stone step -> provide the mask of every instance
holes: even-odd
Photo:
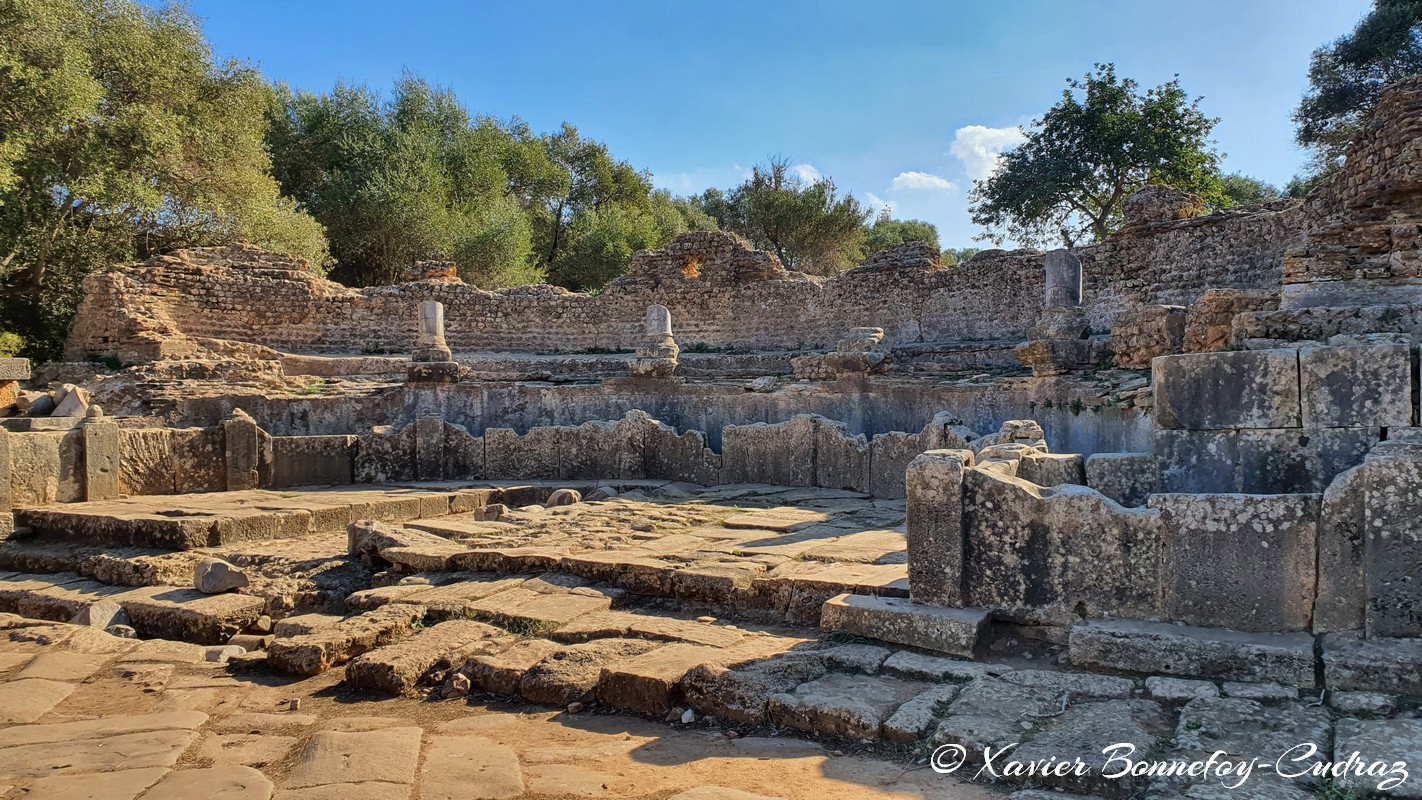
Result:
[[[413,484],[404,486],[350,486],[278,491],[255,490],[177,495],[136,496],[114,500],[72,503],[19,509],[14,513],[16,525],[29,528],[34,536],[44,540],[113,546],[132,546],[182,550],[272,539],[299,537],[321,532],[340,531],[357,520],[371,519],[395,522],[436,517],[477,510],[491,502],[545,498],[555,487],[521,485],[461,488],[444,485],[429,487]]]
[[[825,602],[822,607],[821,628],[832,631],[969,658],[976,652],[979,639],[991,616],[987,610],[951,608],[914,603],[903,598],[841,594]]]
[[[1317,686],[1314,636],[1306,633],[1248,633],[1219,628],[1203,628],[1165,623],[1100,620],[1080,623],[1072,627],[1069,638],[1069,658],[1074,668],[1250,682],[1274,682],[1307,689]]]
[[[266,663],[275,670],[294,675],[313,676],[408,634],[425,615],[424,607],[404,604],[392,604],[339,621],[308,634],[276,639],[268,649]]]
[[[193,590],[168,587],[144,587],[134,588],[114,586],[69,573],[38,575],[0,573],[0,609],[36,619],[66,622],[101,599],[116,602],[128,614],[132,627],[142,635],[210,645],[223,644],[257,620],[266,605],[263,598],[240,594],[205,595]]]
[[[394,695],[408,694],[431,671],[465,663],[469,657],[479,652],[494,651],[508,644],[511,638],[505,631],[486,624],[467,620],[449,620],[419,631],[405,640],[369,651],[352,659],[346,666],[344,682],[355,688],[379,691]]]

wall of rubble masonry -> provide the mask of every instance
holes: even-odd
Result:
[[[988,251],[957,267],[941,268],[934,255],[909,247],[826,281],[786,270],[772,257],[725,233],[684,234],[663,250],[637,254],[628,272],[595,297],[544,285],[486,292],[446,276],[355,291],[316,276],[300,261],[242,246],[187,250],[97,272],[84,281],[85,295],[68,345],[69,358],[108,355],[129,363],[199,354],[210,340],[238,340],[296,353],[409,353],[415,341],[416,305],[429,298],[444,303],[447,342],[454,351],[539,353],[629,350],[640,345],[640,322],[649,304],[669,307],[680,345],[760,351],[829,347],[855,326],[882,327],[894,344],[1023,338],[1041,312],[1044,260],[1041,251]],[[1210,288],[1277,288],[1282,254],[1299,236],[1299,206],[1287,204],[1275,208],[1139,226],[1078,252],[1084,265],[1087,311],[1094,327],[1105,329],[1120,310],[1142,303],[1188,304]]]

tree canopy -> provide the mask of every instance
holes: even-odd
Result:
[[[925,242],[935,249],[939,249],[939,241],[937,229],[933,224],[920,220],[898,220],[891,218],[887,210],[882,210],[867,231],[863,248],[863,255],[867,259],[882,251],[901,244],[917,241]]]
[[[1223,196],[1226,200],[1225,206],[1245,206],[1265,204],[1281,199],[1285,194],[1278,187],[1261,180],[1237,172],[1220,177]]]
[[[825,176],[807,180],[792,173],[788,159],[774,158],[763,166],[756,166],[747,180],[729,191],[709,190],[698,198],[701,209],[723,229],[742,235],[756,246],[774,252],[786,268],[820,275],[830,275],[862,262],[866,223],[872,213],[851,195],[840,196],[834,182]]]
[[[1216,121],[1199,111],[1199,98],[1189,99],[1177,79],[1142,92],[1136,81],[1118,77],[1112,64],[1099,65],[1081,80],[1068,80],[1060,101],[1023,131],[1026,141],[1003,155],[1000,168],[984,181],[976,181],[971,195],[973,220],[986,230],[979,238],[1001,243],[1006,237],[1027,245],[1060,241],[1070,246],[1086,239],[1099,241],[1119,225],[1123,201],[1133,192],[1149,184],[1162,184],[1197,193],[1214,205],[1224,201],[1218,173],[1219,156],[1209,138]]]
[[[179,7],[152,9],[127,0],[8,0],[0,5],[0,300],[0,327],[24,337],[26,354],[42,358],[57,356],[79,298],[82,277],[98,267],[176,248],[240,240],[304,256],[320,267],[328,256],[320,225],[279,194],[262,141],[270,91],[258,73],[238,63],[216,64],[195,20]]]
[[[1309,88],[1294,114],[1297,141],[1311,151],[1311,170],[1316,175],[1326,173],[1338,165],[1363,119],[1372,110],[1386,84],[1422,72],[1422,0],[1374,0],[1373,8],[1350,33],[1312,53],[1309,72]],[[1300,181],[1300,189],[1308,186],[1307,179]]]

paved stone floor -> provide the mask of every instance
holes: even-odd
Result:
[[[750,800],[754,798],[973,798],[1001,794],[882,757],[837,754],[827,746],[788,736],[729,737],[716,728],[663,723],[626,715],[557,712],[532,707],[490,706],[459,700],[374,699],[341,690],[339,670],[304,681],[228,673],[223,666],[203,661],[203,648],[159,640],[135,642],[68,625],[30,624],[8,629],[0,644],[0,798],[192,800],[196,798],[316,800],[397,800],[401,798],[681,798],[685,800]]]

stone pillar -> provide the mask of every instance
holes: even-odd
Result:
[[[629,369],[634,377],[670,378],[678,366],[679,348],[673,337],[670,313],[666,307],[659,305],[650,305],[647,310],[644,320],[644,345],[636,349],[634,361]]]
[[[240,409],[236,409],[222,423],[225,440],[227,491],[239,491],[255,489],[259,486],[260,442],[260,429],[252,417]]]
[[[452,383],[458,380],[459,370],[445,341],[444,310],[441,302],[426,299],[418,304],[417,340],[407,372],[407,381],[422,383]]]
[[[91,405],[81,426],[84,454],[85,486],[85,500],[91,501],[116,499],[119,495],[119,471],[120,467],[119,444],[120,439],[118,424],[111,419],[105,418],[101,406]]]
[[[14,526],[13,522],[11,478],[9,443],[10,432],[4,428],[0,426],[0,541],[7,539],[13,532]]]
[[[1422,515],[1422,441],[1390,440],[1376,445],[1364,461],[1365,483],[1363,509],[1363,561],[1366,597],[1366,636],[1413,637],[1422,636],[1422,580],[1418,573],[1418,564],[1422,564],[1422,531],[1417,521]]]
[[[19,391],[19,382],[31,379],[31,367],[29,359],[21,358],[0,358],[0,417],[11,416],[14,412],[14,407]]]
[[[437,362],[452,361],[452,354],[446,343],[444,324],[444,311],[442,303],[432,300],[425,300],[418,304],[418,324],[417,343],[413,357],[414,361]]]
[[[1057,249],[1047,252],[1045,258],[1045,292],[1044,307],[1049,308],[1072,308],[1080,306],[1082,301],[1082,267],[1079,259],[1066,249]]]
[[[910,462],[906,471],[907,537],[907,556],[911,600],[917,602],[950,607],[963,607],[963,562],[964,552],[963,505],[963,483],[966,469],[974,465],[974,453],[969,450],[931,450],[917,456]]]
[[[419,416],[415,422],[415,446],[416,476],[417,480],[439,480],[443,478],[443,444],[444,422],[442,418],[435,416]]]

